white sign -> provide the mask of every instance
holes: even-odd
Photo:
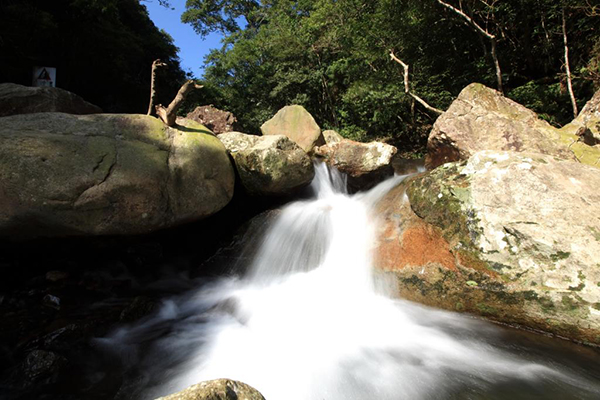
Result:
[[[56,87],[56,68],[48,67],[33,67],[33,86],[42,87]]]

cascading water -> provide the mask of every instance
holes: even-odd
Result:
[[[166,303],[158,315],[138,326],[121,329],[105,342],[134,358],[131,345],[159,327],[170,327],[147,348],[145,367],[166,370],[164,381],[144,394],[146,398],[171,393],[204,380],[226,378],[242,381],[258,388],[268,400],[417,399],[477,398],[495,399],[508,398],[598,398],[598,385],[563,368],[525,359],[490,344],[498,333],[497,328],[474,319],[452,313],[434,310],[404,301],[391,299],[371,267],[371,252],[375,219],[370,208],[383,195],[403,178],[394,177],[368,192],[350,196],[345,191],[345,181],[339,173],[319,164],[313,186],[315,200],[297,202],[285,207],[265,235],[253,263],[243,278],[226,278],[197,292]]]

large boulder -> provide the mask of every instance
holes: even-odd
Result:
[[[120,115],[102,114],[83,116],[59,113],[39,113],[0,118],[0,235],[20,234],[25,237],[39,236],[135,234],[144,233],[203,218],[217,212],[229,202],[233,194],[235,175],[226,150],[216,136],[202,126],[191,121],[180,120],[178,128],[167,128],[158,119],[143,115]]]
[[[73,93],[59,88],[51,87],[29,87],[11,83],[2,83],[0,86],[0,117],[23,114],[46,112],[61,112],[73,114],[93,114],[103,112],[100,108],[86,101]]]
[[[382,221],[379,234],[376,266],[397,278],[400,296],[432,306],[478,314],[497,321],[547,332],[587,343],[600,344],[600,267],[597,260],[600,249],[600,175],[597,169],[577,162],[534,153],[525,153],[484,151],[476,153],[467,161],[447,164],[428,173],[420,175],[392,191],[377,205]]]
[[[225,379],[216,379],[218,380],[205,381],[174,394],[156,399],[159,400],[265,400],[261,393],[247,384],[241,382]]]
[[[282,135],[264,136],[250,135],[238,132],[228,132],[218,136],[229,152],[233,159],[241,181],[248,194],[258,196],[277,196],[288,195],[309,184],[314,176],[314,167],[308,155],[296,144],[287,137]]]
[[[392,160],[397,151],[396,147],[380,142],[361,143],[345,139],[340,141],[317,147],[313,150],[315,155],[347,175],[349,188],[353,191],[367,189],[373,186],[386,177],[393,174]]]
[[[300,105],[287,106],[278,111],[276,115],[261,126],[261,131],[263,135],[285,135],[301,147],[307,153],[311,152],[314,147],[325,143],[321,130],[310,113]]]
[[[557,129],[542,120],[532,111],[505,97],[499,92],[479,84],[471,84],[464,89],[446,112],[437,119],[430,134],[427,145],[427,165],[431,168],[450,162],[467,159],[477,151],[486,150],[533,152],[550,155],[569,160],[577,160],[592,165],[600,159],[600,149],[590,147],[579,141],[575,131],[571,129]]]
[[[196,109],[187,114],[186,118],[204,125],[217,135],[222,133],[229,132],[234,130],[234,124],[238,121],[231,112],[220,110],[211,105],[197,106]]]

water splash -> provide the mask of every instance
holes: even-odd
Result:
[[[489,344],[498,333],[492,326],[470,318],[388,298],[376,283],[371,261],[374,232],[372,206],[404,177],[395,177],[364,193],[348,196],[344,179],[339,173],[319,164],[313,184],[315,200],[292,203],[284,209],[266,234],[255,259],[244,279],[228,278],[164,306],[159,315],[139,326],[121,330],[110,339],[112,344],[133,343],[159,326],[169,324],[171,333],[153,342],[150,352],[163,369],[171,367],[165,380],[148,397],[175,392],[200,381],[225,377],[245,382],[257,388],[270,400],[426,399],[455,398],[518,398],[519,393],[548,393],[543,398],[561,398],[577,389],[578,398],[593,398],[599,394],[597,386],[563,371],[510,354]],[[502,397],[507,385],[520,388]]]

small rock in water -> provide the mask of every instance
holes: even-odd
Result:
[[[69,273],[63,271],[59,271],[53,270],[55,271],[48,271],[45,276],[47,280],[53,282],[57,282],[68,279],[69,277]]]
[[[44,296],[43,300],[43,304],[48,307],[53,308],[57,310],[60,310],[60,298],[57,298],[59,297],[52,295],[48,294]]]
[[[143,296],[138,296],[121,312],[120,317],[120,322],[132,322],[142,318],[153,312],[156,308],[156,304],[153,300]]]
[[[216,379],[218,380],[205,381],[179,392],[156,400],[245,400],[265,400],[263,396],[255,389],[248,385],[241,382],[225,379]]]
[[[32,382],[38,381],[44,379],[48,379],[52,380],[52,376],[64,365],[67,363],[67,360],[63,357],[53,352],[42,350],[32,350],[27,356],[24,363],[24,372],[27,379]]]

